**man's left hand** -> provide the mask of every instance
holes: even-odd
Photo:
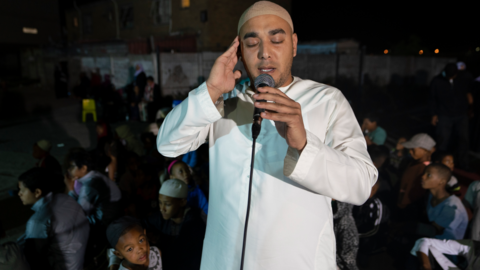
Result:
[[[269,87],[262,87],[257,89],[260,93],[253,96],[256,100],[272,101],[275,103],[265,102],[255,102],[253,106],[267,110],[261,113],[261,118],[285,123],[285,132],[284,137],[289,146],[296,149],[301,153],[306,145],[307,143],[306,134],[301,111],[301,105],[288,97],[285,93],[275,88]]]

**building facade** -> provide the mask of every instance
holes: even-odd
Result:
[[[61,38],[60,15],[58,5],[58,0],[46,0],[42,1],[22,0],[17,0],[13,1],[0,1],[0,79],[19,78],[41,79],[41,57],[42,53],[41,48],[45,46],[54,46],[61,43]]]
[[[150,53],[153,47],[158,48],[163,52],[175,51],[180,52],[213,51],[223,51],[229,46],[236,34],[238,21],[243,11],[256,1],[254,0],[233,1],[229,0],[104,0],[82,5],[75,5],[66,11],[66,25],[69,43],[92,43],[120,40],[127,42],[131,53]],[[277,3],[289,10],[291,6],[291,0],[276,0]]]

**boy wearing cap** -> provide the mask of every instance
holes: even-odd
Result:
[[[193,181],[189,166],[185,162],[178,160],[173,160],[168,167],[168,172],[171,179],[176,179],[180,180],[184,182],[188,185],[188,193],[187,202],[189,206],[199,208],[203,211],[205,215],[208,215],[208,201],[202,190]]]
[[[54,181],[55,174],[44,168],[32,168],[20,176],[18,185],[19,189],[18,195],[24,205],[31,206],[34,213],[27,222],[25,234],[17,240],[19,244],[23,249],[26,257],[29,262],[32,269],[68,269],[79,270],[83,269],[84,259],[89,231],[88,221],[81,207],[72,198],[65,194],[56,194],[53,192],[56,188],[52,186],[59,181]],[[57,176],[61,178],[61,174]]]
[[[39,161],[36,163],[36,167],[47,168],[52,170],[53,171],[58,172],[62,172],[61,166],[57,160],[51,155],[50,156],[50,151],[52,146],[50,142],[46,140],[40,140],[34,144],[33,147],[32,156]]]
[[[431,155],[435,150],[435,141],[428,135],[424,133],[421,133],[414,136],[408,141],[403,143],[403,146],[409,150],[411,155],[414,160],[408,166],[403,174],[400,184],[400,190],[397,202],[397,206],[401,209],[405,208],[409,205],[417,201],[426,195],[426,191],[421,186],[421,178],[427,165],[430,163]]]
[[[162,252],[163,264],[166,269],[198,270],[200,266],[203,242],[205,234],[205,224],[201,218],[200,213],[200,209],[187,207],[188,187],[183,181],[175,179],[171,179],[164,182],[159,193],[159,201],[160,211],[141,221],[150,236],[150,241],[158,246]],[[119,260],[111,258],[110,265],[119,264]]]
[[[108,241],[113,248],[108,250],[109,264],[110,269],[128,270],[136,269],[161,270],[163,269],[162,264],[161,252],[158,248],[149,244],[146,234],[146,230],[143,228],[138,220],[132,217],[122,217],[112,222],[108,227],[106,232]]]
[[[463,239],[468,223],[468,216],[465,208],[461,201],[457,196],[453,196],[448,193],[446,189],[447,182],[450,180],[451,172],[449,168],[442,164],[438,163],[433,163],[427,167],[421,181],[422,188],[430,191],[430,194],[428,195],[427,208],[428,219],[435,228],[436,232],[435,238],[440,239],[451,239],[456,240]]]
[[[206,226],[201,217],[200,213],[200,209],[187,207],[188,187],[183,181],[175,179],[171,179],[164,182],[159,193],[159,200],[160,212],[152,215],[143,221],[145,227],[150,233],[154,233],[158,237],[157,243],[158,247],[163,251],[164,263],[166,269],[194,269],[198,270],[200,266],[201,257]]]

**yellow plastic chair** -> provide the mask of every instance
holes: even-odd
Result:
[[[85,122],[86,122],[86,115],[88,114],[92,114],[95,123],[97,120],[96,108],[94,99],[83,99],[82,105],[83,103],[82,121]]]

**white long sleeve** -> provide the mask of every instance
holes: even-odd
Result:
[[[307,144],[299,157],[297,150],[289,147],[285,161],[284,172],[286,176],[307,188],[319,194],[344,202],[361,205],[368,199],[373,185],[377,179],[377,170],[373,165],[367,152],[365,140],[357,123],[354,114],[345,98],[338,92],[336,108],[330,117],[331,121],[325,136],[328,140],[324,143],[314,134],[307,130]]]
[[[188,98],[178,105],[168,114],[159,131],[157,138],[157,146],[160,153],[165,156],[170,157],[175,157],[197,149],[200,145],[204,143],[208,135],[210,125],[221,118],[221,114],[211,100],[206,84],[204,83],[196,89],[190,92]]]
[[[435,248],[435,249],[443,254],[454,255],[467,256],[468,252],[469,252],[471,247],[467,245],[462,244],[455,240],[444,240],[429,238],[422,238],[417,240],[411,252],[412,255],[416,256],[418,251],[428,255],[431,248]]]

